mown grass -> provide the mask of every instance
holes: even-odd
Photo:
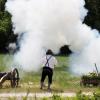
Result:
[[[52,87],[52,92],[76,92],[80,90],[85,91],[91,91],[93,92],[99,90],[99,87],[81,87],[80,84],[80,76],[78,77],[77,75],[77,77],[73,75],[69,72],[69,57],[59,56],[57,56],[58,64],[55,68],[54,71],[53,79],[53,83],[51,89]],[[40,81],[42,69],[38,72],[29,72],[19,71],[20,73],[20,83],[18,88],[13,88],[15,89],[10,88],[10,86],[9,82],[6,82],[4,85],[3,83],[3,87],[4,88],[0,89],[0,92],[28,92],[26,91],[33,92],[45,92],[47,91],[46,87],[44,90],[40,90]],[[12,57],[8,55],[4,55],[0,55],[0,71],[4,71],[8,68],[7,67],[4,61],[5,57],[6,56],[8,57],[6,58],[10,60],[8,61],[11,61]],[[47,87],[47,79],[46,79],[45,83]],[[5,61],[7,62],[7,60]]]

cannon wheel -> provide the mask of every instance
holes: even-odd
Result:
[[[14,87],[12,88],[17,87],[18,87],[19,81],[19,73],[17,68],[14,68],[11,73],[11,87]]]

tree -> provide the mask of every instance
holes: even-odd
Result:
[[[8,0],[0,0],[0,12],[5,10],[5,2]]]
[[[6,48],[9,43],[12,42],[16,41],[16,37],[18,37],[14,35],[12,29],[11,16],[6,10],[5,12],[5,4],[6,0],[0,0],[0,52],[5,52],[8,50]]]
[[[85,6],[88,10],[88,13],[86,17],[85,18],[84,23],[85,23],[90,26],[94,29],[98,29],[100,33],[100,0],[85,0],[86,4]]]

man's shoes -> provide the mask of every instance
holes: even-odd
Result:
[[[45,83],[41,82],[41,86],[40,89],[43,89],[43,84]]]

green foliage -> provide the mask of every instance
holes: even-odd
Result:
[[[88,14],[85,18],[84,22],[88,25],[92,27],[94,30],[94,28],[99,30],[100,32],[100,0],[85,0],[86,4],[85,6],[88,10]]]
[[[53,95],[52,98],[52,100],[62,100],[62,98],[61,97],[57,95]]]
[[[93,93],[95,100],[100,100],[100,91],[95,92]]]
[[[10,20],[6,18],[2,20],[0,20],[0,33],[5,33],[6,37],[8,34],[6,33],[10,31]]]
[[[12,26],[11,23],[11,15],[6,11],[0,11],[0,36],[3,35],[1,36],[8,37],[11,31]],[[2,3],[3,1],[0,0]],[[1,37],[0,40],[2,39]]]
[[[8,0],[0,0],[0,11],[4,11],[5,7],[5,2]]]
[[[82,93],[81,89],[78,93],[77,91],[76,99],[79,100],[95,100],[93,96],[82,94]]]
[[[17,41],[12,39],[16,37],[13,35],[12,27],[11,16],[6,10],[5,12],[5,4],[7,0],[0,0],[0,53],[3,52],[5,52],[6,48],[10,42]]]

